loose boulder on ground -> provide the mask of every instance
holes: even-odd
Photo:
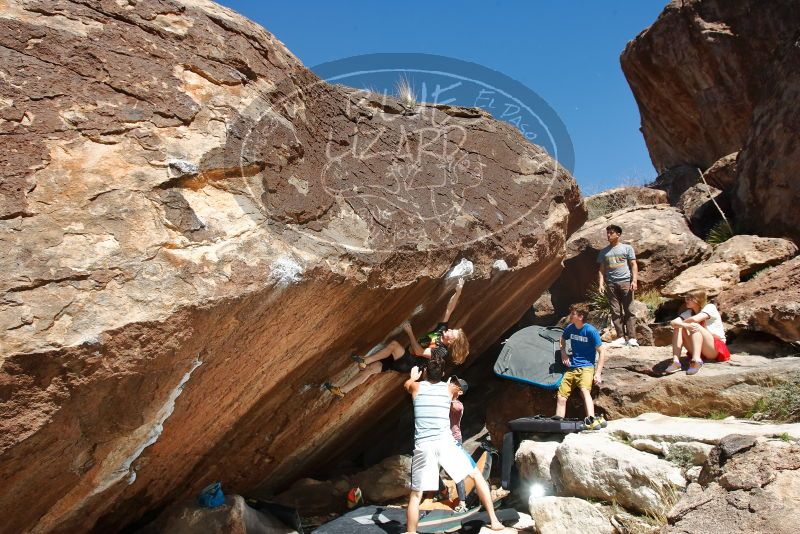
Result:
[[[238,495],[226,496],[224,504],[215,508],[203,508],[194,503],[186,503],[170,507],[160,515],[156,521],[143,530],[144,534],[157,534],[161,533],[178,534],[297,534],[297,532],[269,514],[252,508],[247,505],[244,498]]]
[[[562,436],[560,435],[551,440],[523,440],[515,453],[515,462],[521,479],[527,482],[536,482],[542,484],[547,493],[552,492],[551,475],[551,466],[556,450],[560,444]]]
[[[796,525],[792,519],[800,513],[800,445],[776,440],[757,442],[745,447],[734,447],[730,454],[722,454],[720,450],[727,447],[729,441],[737,441],[740,437],[730,436],[722,439],[702,471],[710,474],[700,479],[701,483],[690,484],[686,494],[668,514],[669,525],[664,532],[677,534],[709,531],[712,524],[715,532],[757,532],[787,534],[796,532]]]
[[[378,464],[352,477],[353,485],[359,486],[362,490],[365,498],[368,502],[383,503],[407,496],[410,488],[411,456],[405,455],[397,455],[385,459]]]
[[[687,484],[679,467],[648,453],[636,450],[628,444],[612,439],[606,432],[598,433],[583,433],[567,435],[556,451],[556,463],[553,468],[553,483],[559,495],[574,496],[599,499],[609,502],[616,502],[630,510],[646,514],[665,514],[677,500],[678,494]]]
[[[566,532],[581,533],[614,534],[616,531],[606,516],[593,504],[585,500],[572,497],[562,497],[546,496],[548,497],[531,498],[529,503],[530,513],[535,525],[536,532],[540,534],[562,534]]]
[[[768,333],[787,342],[800,341],[800,257],[796,257],[777,266],[769,268],[749,280],[721,293],[716,300],[724,320],[738,329]]]
[[[769,238],[750,235],[735,235],[721,244],[717,245],[707,261],[708,263],[719,262],[731,262],[739,266],[741,276],[747,276],[767,267],[779,264],[797,255],[798,247],[791,241],[779,238]]]
[[[347,493],[352,486],[349,480],[345,478],[334,480],[319,480],[308,478],[301,478],[285,491],[272,498],[277,503],[296,509],[301,514],[307,516],[321,515],[344,512],[347,508]]]

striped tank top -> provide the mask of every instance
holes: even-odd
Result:
[[[449,415],[451,400],[451,396],[447,382],[443,381],[432,384],[426,381],[419,382],[419,388],[413,401],[415,421],[415,444],[439,439],[443,436],[451,436]]]

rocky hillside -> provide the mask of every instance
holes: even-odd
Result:
[[[643,132],[654,166],[661,173],[649,187],[617,188],[585,199],[589,221],[568,240],[564,272],[536,305],[545,324],[564,316],[572,302],[591,300],[596,280],[596,253],[607,244],[603,229],[611,223],[623,227],[622,241],[634,245],[639,269],[638,341],[647,344],[669,344],[672,331],[664,323],[677,314],[683,295],[693,289],[704,289],[715,299],[731,334],[760,331],[787,343],[799,341],[800,305],[795,295],[799,282],[796,256],[799,239],[796,203],[800,195],[796,178],[800,165],[796,140],[800,125],[793,99],[797,97],[797,69],[800,10],[795,0],[764,2],[745,0],[684,0],[670,2],[654,23],[629,42],[621,57],[621,65],[640,108]]]
[[[408,318],[421,331],[439,318],[455,282],[445,275],[463,258],[476,267],[453,319],[467,330],[475,354],[485,349],[559,274],[568,235],[585,217],[575,181],[541,149],[527,143],[515,129],[480,112],[421,104],[409,107],[377,95],[322,83],[266,30],[206,0],[135,2],[10,0],[0,12],[0,130],[3,135],[0,229],[2,282],[0,308],[0,477],[4,482],[2,532],[112,531],[219,478],[231,492],[268,491],[286,484],[359,439],[369,429],[357,422],[373,420],[403,399],[395,393],[401,377],[386,373],[338,404],[318,387],[324,380],[354,373],[349,351],[366,352]],[[508,268],[492,269],[498,259]]]
[[[796,110],[800,50],[797,45],[800,10],[795,0],[676,0],[669,3],[657,20],[628,44],[621,58],[622,67],[637,101],[642,119],[642,131],[655,167],[660,173],[683,167],[707,171],[736,161],[732,181],[719,188],[731,190],[735,214],[742,224],[771,236],[788,236],[797,241],[800,237],[794,203],[800,194],[796,178],[800,164],[800,154],[794,141],[800,125],[800,116]]]

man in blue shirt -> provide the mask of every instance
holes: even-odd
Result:
[[[589,430],[603,427],[607,424],[602,417],[595,417],[593,401],[591,395],[592,384],[602,384],[602,371],[605,359],[604,348],[597,329],[593,325],[586,323],[589,313],[588,305],[582,304],[575,304],[570,307],[570,323],[564,330],[560,341],[562,361],[569,369],[565,374],[558,390],[556,415],[563,418],[566,412],[566,403],[573,389],[577,386],[583,397],[587,416],[584,422]]]

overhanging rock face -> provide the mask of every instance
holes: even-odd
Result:
[[[349,350],[368,351],[407,317],[421,331],[441,315],[454,284],[445,274],[463,257],[476,265],[453,320],[468,332],[473,353],[480,353],[503,332],[560,273],[567,235],[585,219],[576,182],[541,149],[527,143],[514,128],[475,111],[420,105],[410,112],[389,98],[319,82],[272,34],[230,11],[204,1],[127,3],[9,0],[0,14],[0,132],[3,136],[0,229],[2,283],[0,309],[0,461],[2,532],[64,532],[113,529],[217,479],[232,493],[281,487],[364,435],[370,421],[402,401],[399,374],[378,376],[339,403],[318,388],[326,378],[345,379],[353,370]],[[500,258],[511,268],[505,272],[491,267]]]

